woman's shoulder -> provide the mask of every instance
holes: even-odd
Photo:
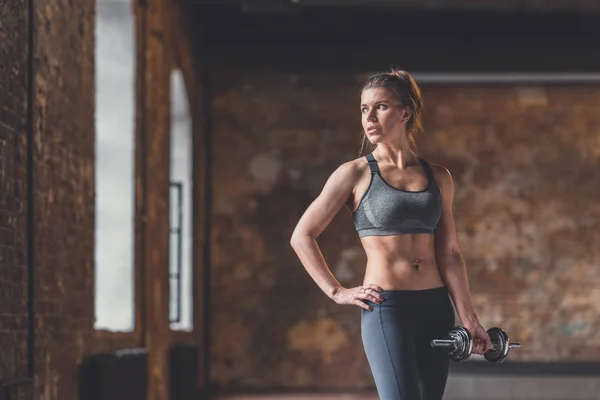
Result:
[[[338,169],[342,170],[345,173],[351,175],[355,175],[359,176],[363,174],[367,170],[369,170],[368,163],[364,155],[360,157],[348,160],[339,165]]]
[[[362,156],[357,158],[348,160],[343,162],[337,166],[337,168],[333,171],[332,176],[351,182],[356,182],[369,170],[368,163],[364,156]]]
[[[434,178],[439,185],[444,185],[452,182],[452,177],[449,169],[443,165],[427,160],[425,160],[430,167],[433,174]]]

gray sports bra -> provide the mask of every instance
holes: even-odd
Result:
[[[401,190],[393,187],[386,182],[381,175],[376,161],[371,153],[366,156],[371,172],[371,180],[368,188],[353,216],[354,221],[359,237],[423,233],[433,234],[441,215],[441,193],[434,179],[432,169],[425,160],[419,157],[422,166],[427,176],[428,182],[427,188],[421,191],[414,192]]]

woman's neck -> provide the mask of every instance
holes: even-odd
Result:
[[[398,141],[398,143],[382,143],[378,144],[375,153],[378,159],[395,165],[400,168],[404,168],[415,163],[418,158],[408,139]]]

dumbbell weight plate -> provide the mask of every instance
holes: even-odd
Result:
[[[492,345],[492,349],[488,350],[484,355],[485,359],[489,362],[494,363],[499,363],[503,361],[507,356],[510,348],[510,339],[506,332],[500,328],[495,327],[490,329],[486,332],[488,332]]]
[[[473,344],[472,337],[470,333],[466,328],[458,327],[450,332],[449,336],[453,340],[455,340],[456,346],[453,350],[448,353],[451,360],[457,362],[462,362],[467,360],[470,356],[472,352],[472,348]]]

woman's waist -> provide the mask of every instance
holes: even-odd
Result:
[[[403,299],[411,297],[416,298],[420,297],[425,298],[442,298],[446,299],[449,293],[447,287],[443,285],[439,286],[436,286],[418,289],[385,289],[379,293],[387,300],[398,299]]]
[[[400,253],[396,252],[390,253],[385,253],[379,252],[371,255],[367,252],[367,269],[373,268],[392,272],[395,271],[400,271],[404,269],[409,269],[417,271],[427,269],[437,269],[437,262],[435,257],[433,254],[421,253]]]
[[[368,260],[379,264],[392,266],[394,265],[411,264],[415,262],[422,263],[434,264],[436,259],[434,241],[431,235],[408,235],[401,235],[378,236],[363,238],[362,242],[364,250],[367,256]]]
[[[416,310],[420,313],[439,309],[441,306],[445,312],[449,310],[453,312],[448,290],[444,285],[418,289],[390,289],[384,290],[380,293],[383,297],[383,302],[376,304],[367,299],[366,302],[374,307],[381,307],[382,309],[395,308],[400,306],[404,312],[410,312]]]
[[[443,286],[443,282],[436,263],[435,259],[412,259],[400,258],[395,260],[381,259],[368,259],[364,279],[364,284],[376,284],[386,290],[406,290],[410,291],[415,290],[424,290]]]

